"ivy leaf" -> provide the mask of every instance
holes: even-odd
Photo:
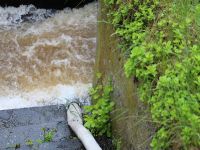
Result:
[[[147,74],[153,75],[155,77],[157,73],[156,69],[157,71],[157,66],[158,65],[154,64],[150,66],[147,66]]]

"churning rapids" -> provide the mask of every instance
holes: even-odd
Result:
[[[7,109],[27,107],[66,103],[67,100],[71,100],[77,98],[81,100],[81,102],[87,102],[87,96],[88,88],[91,86],[96,44],[96,29],[97,3],[91,3],[82,8],[72,10],[67,8],[61,11],[38,9],[31,5],[27,6],[21,6],[17,8],[11,7],[4,8],[0,7],[0,110]]]

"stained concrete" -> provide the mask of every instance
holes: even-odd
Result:
[[[12,150],[16,149],[23,150],[79,150],[83,149],[82,145],[78,139],[74,136],[72,132],[69,128],[67,124],[67,119],[65,106],[61,105],[57,106],[53,105],[54,106],[49,106],[29,108],[18,109],[10,110],[6,110],[0,111],[0,150]],[[41,128],[45,128],[47,132],[52,130],[56,130],[52,141],[40,144],[36,142],[39,139],[44,140],[44,133]],[[28,140],[32,140],[34,144],[32,146],[28,146],[26,142]]]

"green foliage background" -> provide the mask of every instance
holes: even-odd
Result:
[[[151,111],[152,119],[156,124],[158,129],[152,140],[151,145],[152,149],[156,150],[173,149],[196,149],[200,148],[200,2],[197,0],[136,0],[103,0],[108,10],[110,10],[108,16],[115,29],[116,34],[120,40],[119,48],[123,50],[125,56],[128,56],[127,61],[124,67],[127,77],[131,77],[133,76],[139,81],[138,86],[138,94],[141,100],[149,104]]]
[[[113,92],[113,88],[111,84],[111,80],[108,84],[104,85],[103,84],[101,81],[101,74],[99,73],[97,73],[97,77],[99,81],[98,81],[97,85],[93,88],[91,88],[89,93],[91,98],[93,102],[97,102],[94,104],[89,106],[85,106],[84,109],[84,114],[85,112],[84,118],[84,122],[85,120],[84,126],[90,130],[95,136],[104,136],[111,137],[111,119],[110,114],[114,107],[114,102],[111,101],[111,93]]]

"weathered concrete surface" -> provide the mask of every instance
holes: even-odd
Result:
[[[98,34],[96,61],[95,72],[100,72],[103,76],[103,82],[106,84],[110,77],[111,77],[113,81],[114,91],[112,98],[116,105],[116,109],[113,113],[112,118],[113,131],[115,137],[121,139],[122,143],[122,149],[127,150],[141,150],[150,149],[149,145],[153,131],[151,124],[151,119],[149,113],[148,108],[138,100],[137,96],[136,85],[133,78],[126,78],[124,72],[124,64],[125,60],[124,55],[117,47],[119,42],[115,36],[113,35],[114,31],[112,26],[109,22],[107,15],[108,12],[105,7],[102,0],[100,0],[99,3]],[[97,79],[95,77],[94,84],[95,84]]]
[[[12,150],[16,149],[23,150],[30,150],[34,149],[41,150],[82,150],[82,145],[78,139],[73,135],[71,131],[67,125],[66,110],[62,104],[61,106],[48,106],[42,107],[28,108],[12,110],[6,110],[0,111],[0,150]],[[44,140],[44,134],[41,128],[45,128],[47,131],[56,130],[55,134],[52,141],[39,144],[36,141],[39,139]],[[25,141],[30,140],[34,141],[34,145],[29,147]]]
[[[22,5],[34,4],[36,7],[41,8],[48,8],[61,9],[65,7],[81,7],[83,5],[93,1],[94,0],[0,0],[0,5],[3,6],[18,6],[24,4]]]

